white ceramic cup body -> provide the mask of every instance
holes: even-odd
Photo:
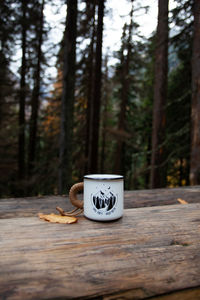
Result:
[[[94,174],[92,175],[84,175],[84,215],[88,218],[93,220],[102,221],[107,221],[114,220],[119,218],[123,216],[124,200],[124,183],[123,176],[117,175],[109,175],[105,174],[105,175]]]

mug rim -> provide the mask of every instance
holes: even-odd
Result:
[[[124,176],[120,175],[112,174],[87,174],[89,175],[84,175],[84,179],[95,180],[120,180],[124,179]]]

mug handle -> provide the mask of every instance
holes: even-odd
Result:
[[[84,183],[82,182],[78,183],[77,183],[72,186],[69,192],[69,198],[72,204],[78,208],[82,209],[83,207],[83,201],[82,201],[77,198],[77,194],[78,192],[83,190]]]

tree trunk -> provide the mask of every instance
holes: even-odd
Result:
[[[77,15],[77,0],[67,0],[67,12],[65,33],[64,40],[64,59],[63,82],[63,90],[61,102],[61,122],[60,145],[59,154],[60,158],[59,173],[59,194],[65,193],[72,183],[72,162],[73,140],[73,124],[74,102],[75,76],[76,49]]]
[[[121,81],[122,85],[121,92],[121,100],[119,117],[118,124],[118,130],[122,132],[126,130],[126,126],[125,122],[126,116],[126,109],[128,102],[129,90],[130,82],[129,73],[130,63],[131,49],[132,47],[131,42],[133,27],[133,0],[132,1],[131,0],[132,4],[130,15],[130,20],[128,37],[127,44],[123,46],[122,47],[122,57],[121,62],[122,66]],[[116,155],[115,160],[115,164],[114,168],[116,173],[121,174],[125,176],[125,170],[124,166],[125,164],[124,160],[125,154],[125,144],[123,141],[119,140],[117,143]],[[125,49],[127,50],[127,54],[125,57],[123,53]],[[125,27],[125,32],[126,30],[126,25]]]
[[[156,45],[155,68],[154,98],[153,113],[152,145],[151,168],[151,177],[150,182],[151,188],[157,188],[165,186],[165,173],[163,164],[164,162],[164,148],[163,144],[165,135],[165,127],[166,121],[165,112],[165,108],[167,96],[167,86],[168,64],[168,0],[159,0],[158,24],[157,28]]]
[[[95,17],[95,4],[93,4],[93,13],[92,11],[93,16],[92,35],[90,45],[90,49],[88,63],[88,74],[87,95],[87,101],[86,122],[86,130],[85,151],[85,156],[86,160],[85,169],[85,173],[89,173],[89,153],[91,153],[91,148],[92,122],[92,112],[91,108],[92,104],[92,99],[94,91],[94,46],[96,30]]]
[[[105,173],[106,146],[106,137],[107,139],[106,133],[106,129],[108,118],[108,107],[109,89],[108,84],[109,80],[108,71],[108,56],[106,56],[105,61],[105,71],[103,89],[103,103],[102,122],[102,126],[101,141],[101,145],[100,164],[100,171],[102,174]]]
[[[30,123],[29,142],[29,146],[28,167],[28,172],[30,176],[32,172],[34,167],[36,150],[37,136],[38,113],[39,105],[40,90],[41,82],[41,72],[42,50],[43,34],[44,12],[44,0],[43,0],[41,6],[40,25],[38,33],[38,41],[37,58],[37,62],[34,81],[34,86],[32,94],[31,105],[31,114]]]
[[[102,74],[101,70],[102,60],[102,42],[103,28],[104,6],[104,0],[98,0],[98,13],[97,36],[96,46],[95,61],[95,66],[94,83],[94,87],[92,100],[91,107],[91,124],[90,128],[91,132],[91,140],[89,146],[89,171],[90,173],[94,173],[98,172],[98,157],[99,135],[100,114],[101,98],[101,89],[102,83],[101,85]]]
[[[194,34],[193,43],[192,66],[192,99],[191,122],[192,128],[191,133],[191,146],[190,169],[190,185],[200,185],[200,0],[194,0]]]
[[[27,20],[26,18],[27,6],[27,2],[26,0],[22,0],[22,29],[21,33],[22,41],[22,50],[21,71],[20,85],[19,104],[19,125],[18,146],[18,173],[19,179],[23,179],[25,175],[25,96],[26,90],[25,92],[26,86],[26,49],[27,29],[26,24]]]
[[[146,165],[145,180],[145,188],[148,189],[149,187],[150,177],[150,173],[151,157],[151,153],[150,155],[151,147],[151,136],[149,135],[147,139],[147,144],[146,159]]]

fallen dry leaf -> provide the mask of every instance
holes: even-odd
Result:
[[[40,219],[43,219],[47,221],[52,223],[56,223],[69,224],[77,222],[77,218],[68,216],[63,216],[52,213],[51,214],[47,214],[39,213],[38,215]]]
[[[180,198],[178,198],[177,201],[182,204],[188,204],[188,202]]]

